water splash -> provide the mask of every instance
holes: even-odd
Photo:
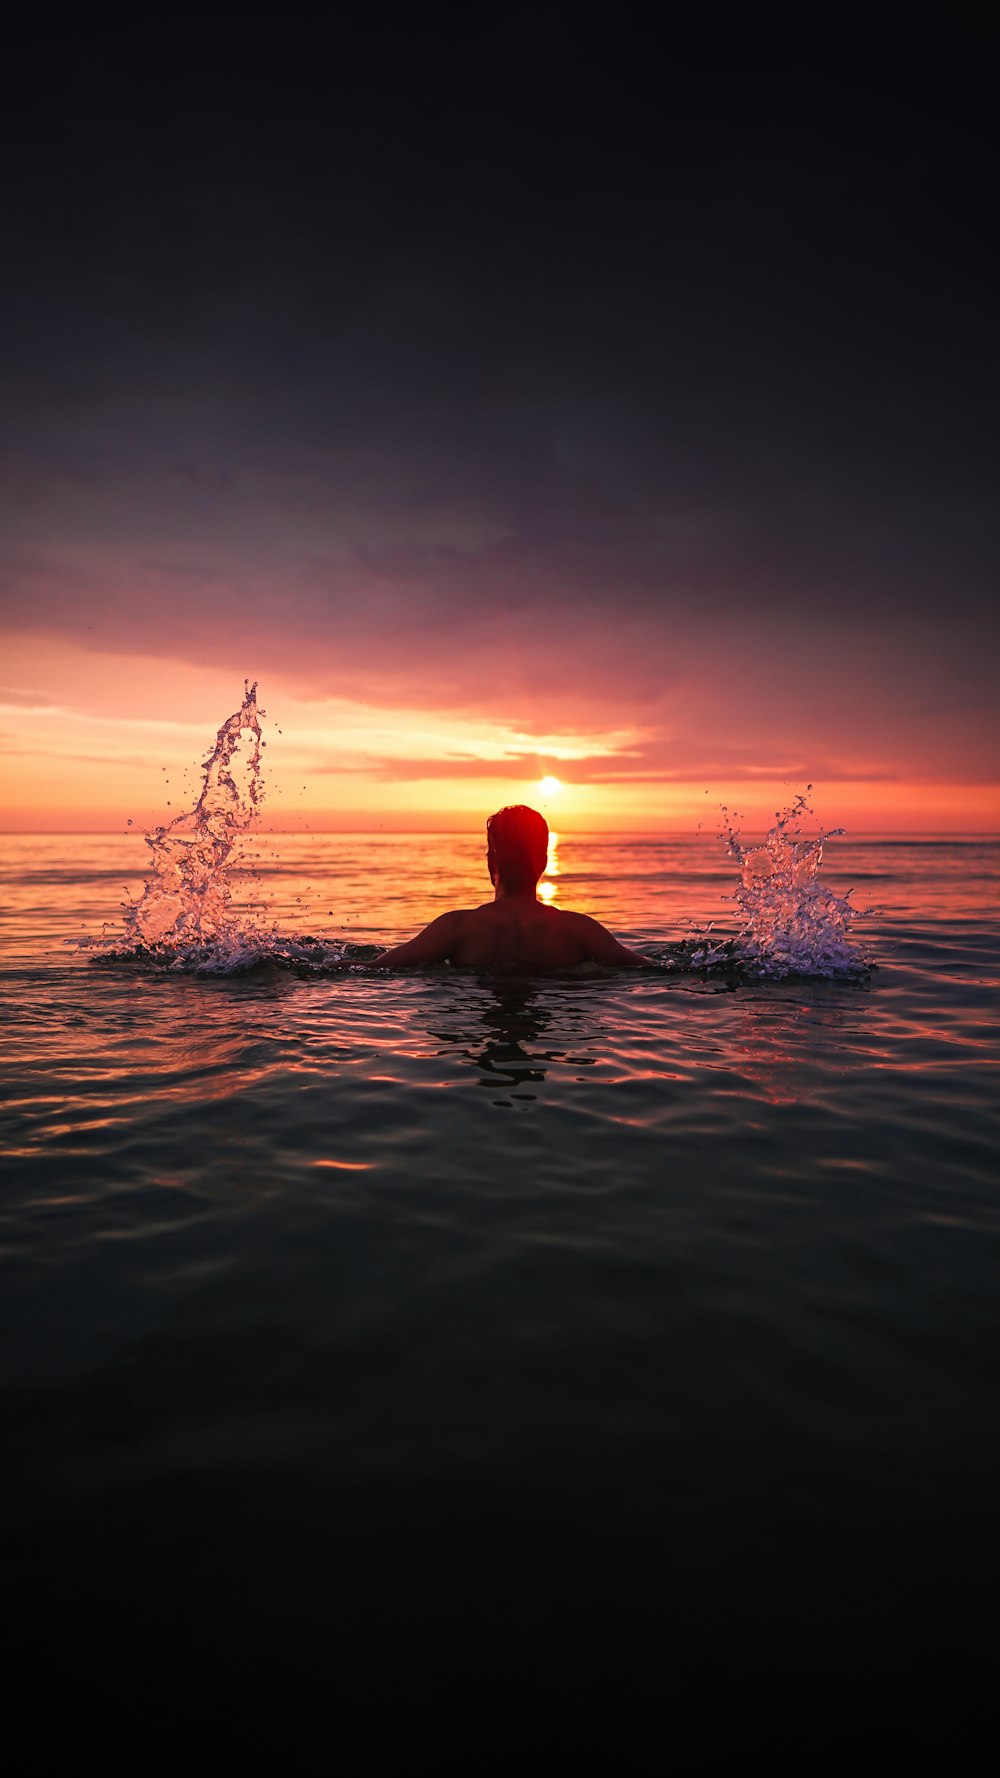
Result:
[[[341,949],[311,938],[283,937],[265,923],[260,902],[238,909],[234,904],[235,877],[253,878],[256,869],[246,843],[256,827],[265,794],[261,759],[263,710],[257,703],[257,685],[246,682],[243,704],[219,727],[214,746],[202,764],[201,790],[192,808],[145,835],[153,866],[141,898],[125,907],[125,937],[103,944],[97,961],[127,961],[154,968],[213,974],[231,974],[269,960],[311,969],[337,959]]]
[[[826,841],[845,832],[839,828],[805,837],[802,830],[803,817],[813,813],[809,800],[811,784],[784,810],[776,812],[775,823],[760,844],[744,845],[734,817],[724,807],[722,839],[741,873],[733,898],[743,921],[735,939],[711,940],[706,933],[691,941],[686,953],[687,966],[698,969],[729,968],[754,978],[815,977],[857,977],[867,974],[872,963],[850,938],[850,928],[860,914],[849,902],[850,891],[840,897],[818,878]]]

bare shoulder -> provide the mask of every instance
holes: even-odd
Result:
[[[548,911],[555,914],[560,921],[566,922],[567,926],[583,938],[591,938],[597,935],[606,933],[606,928],[597,920],[591,916],[571,910],[559,910],[553,909]]]
[[[573,933],[584,948],[587,959],[594,962],[621,967],[647,967],[649,960],[640,954],[623,945],[597,920],[591,916],[581,913],[566,911],[562,917],[572,922]]]
[[[425,930],[432,933],[442,941],[453,942],[459,938],[475,920],[478,909],[461,908],[448,911],[436,917]]]
[[[445,962],[466,929],[470,910],[454,910],[438,916],[413,939],[386,951],[372,962],[371,966],[380,969],[426,965]]]
[[[471,910],[463,909],[454,909],[437,916],[422,930],[429,934],[436,934],[444,936],[449,933],[457,931],[468,918]]]

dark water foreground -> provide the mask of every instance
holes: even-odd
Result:
[[[11,1695],[51,1725],[139,1723],[153,1740],[206,1713],[224,1739],[277,1733],[294,1756],[307,1720],[325,1720],[328,1749],[349,1730],[423,1751],[461,1747],[474,1765],[510,1736],[549,1758],[601,1742],[697,1766],[752,1743],[809,1770],[844,1750],[961,1750],[994,1684],[997,1638],[1000,1333],[996,1108],[997,848],[850,848],[849,868],[886,910],[868,980],[733,983],[682,975],[523,982],[447,974],[306,981],[276,969],[211,980],[90,965],[50,946],[120,880],[121,864],[94,849],[87,865],[49,844],[11,857],[26,900],[4,951],[2,1294],[4,1672]],[[675,934],[672,911],[707,912],[711,874],[683,854],[580,841],[562,848],[576,906],[619,896],[618,931],[640,945]],[[351,841],[312,851],[317,897],[347,909]],[[439,840],[407,882],[448,888]],[[382,855],[370,898],[395,906],[401,875]],[[358,922],[361,941],[416,924],[408,901],[378,933]]]

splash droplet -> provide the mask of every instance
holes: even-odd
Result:
[[[839,828],[804,837],[802,830],[802,816],[813,813],[807,801],[811,786],[786,809],[777,811],[774,824],[761,844],[743,846],[738,828],[726,816],[722,837],[741,874],[733,897],[742,917],[741,929],[727,950],[729,960],[756,977],[860,975],[869,967],[867,959],[849,939],[850,924],[859,916],[846,895],[838,896],[818,879],[825,843],[845,831]]]
[[[238,844],[254,821],[263,794],[260,779],[261,711],[256,704],[256,686],[246,685],[242,706],[219,729],[214,747],[202,766],[202,788],[193,808],[145,836],[152,855],[153,870],[141,899],[127,912],[127,937],[134,946],[149,949],[215,943],[235,937],[230,870]]]
[[[140,900],[123,902],[124,940],[108,935],[97,956],[104,961],[126,960],[157,969],[226,975],[266,962],[312,973],[326,973],[342,964],[345,946],[280,933],[259,923],[260,903],[239,910],[233,906],[233,880],[256,872],[246,843],[256,824],[265,794],[261,764],[263,710],[257,704],[257,686],[246,682],[243,703],[223,724],[201,769],[201,789],[192,808],[144,835],[152,855],[152,869]]]

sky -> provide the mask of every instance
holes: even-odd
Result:
[[[6,132],[0,430],[0,828],[116,830],[176,812],[184,781],[252,680],[268,717],[269,822],[280,828],[468,828],[506,801],[532,801],[563,829],[691,830],[722,802],[762,825],[809,782],[820,817],[858,832],[996,831],[1000,809],[997,707],[997,294],[992,266],[998,29],[986,6],[933,7],[881,34],[876,13],[805,9],[794,24],[759,10],[731,29],[720,12],[657,37],[645,12],[537,5],[485,9],[375,6],[262,9],[214,23],[212,10],[77,21],[63,36],[22,25]]]

